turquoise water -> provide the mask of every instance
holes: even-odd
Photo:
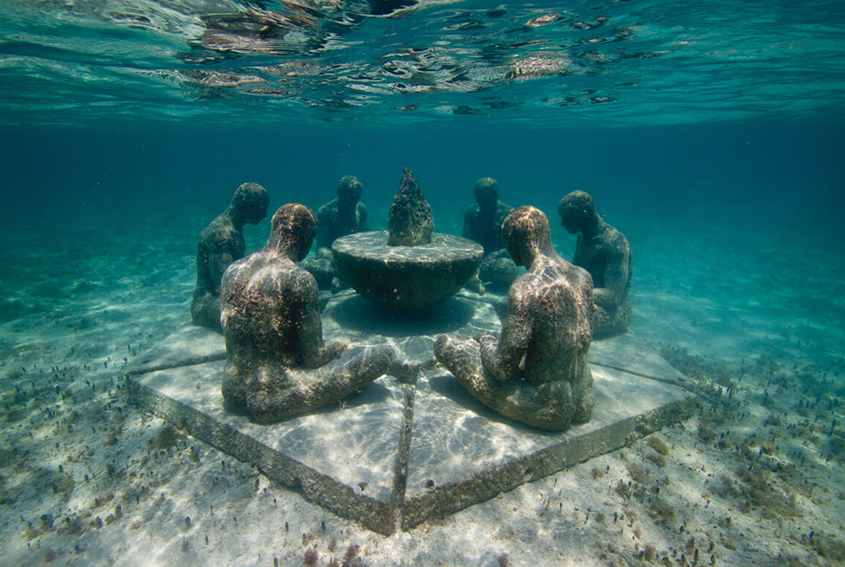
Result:
[[[814,418],[804,396],[828,396],[825,424],[841,416],[845,359],[845,5],[841,2],[583,2],[575,3],[419,2],[392,12],[362,0],[242,3],[223,0],[6,0],[0,10],[0,411],[6,425],[0,462],[0,548],[14,550],[14,564],[28,565],[29,551],[17,516],[36,523],[41,514],[84,513],[97,493],[77,469],[71,503],[50,504],[51,485],[23,479],[23,459],[69,465],[53,452],[53,413],[15,407],[19,387],[29,388],[38,369],[66,368],[78,394],[89,379],[100,394],[80,397],[81,413],[101,414],[106,403],[120,403],[110,384],[134,345],[159,341],[188,318],[197,237],[202,228],[226,207],[238,184],[257,181],[271,193],[271,210],[295,200],[315,209],[333,198],[339,178],[354,174],[362,181],[372,229],[384,229],[403,166],[411,168],[433,208],[436,230],[457,235],[476,180],[489,175],[501,183],[501,200],[512,206],[531,204],[547,212],[558,252],[570,259],[575,240],[560,227],[556,202],[573,189],[591,192],[604,219],[627,235],[635,258],[633,331],[659,349],[684,352],[707,368],[751,369],[742,383],[752,418],[732,416],[725,429],[754,431],[770,425],[761,394],[788,374],[779,407],[785,440],[799,421]],[[781,534],[814,528],[843,545],[841,446],[828,445],[827,436],[810,444],[817,465],[806,478],[831,483],[825,501],[799,500],[804,515],[786,527],[763,527],[735,550],[718,548],[723,564],[748,564],[761,548],[764,559],[776,565],[780,555],[844,560],[845,553],[823,553],[814,541]],[[86,532],[87,549],[115,555],[109,539],[139,534],[118,523],[102,532]],[[87,425],[61,431],[62,447],[97,446],[106,426],[95,436]],[[686,543],[675,525],[652,537],[661,554]],[[94,460],[139,459],[145,449],[117,443]],[[244,230],[249,252],[263,245],[270,228],[268,220]],[[701,445],[694,423],[673,438],[692,453]],[[723,516],[700,520],[714,525],[730,513],[739,525],[741,501],[724,496]],[[546,544],[533,543],[509,553],[541,562]],[[460,541],[447,562],[477,564],[478,555],[460,555]],[[714,456],[713,465],[735,474],[737,463]],[[48,538],[76,535],[45,531],[45,545],[74,547]],[[67,551],[66,562],[85,565],[88,555]],[[13,497],[29,481],[38,495]],[[221,550],[217,564],[237,563]],[[128,491],[116,481],[113,488],[121,499]],[[392,564],[387,553],[370,564]],[[603,564],[597,555],[584,564]]]

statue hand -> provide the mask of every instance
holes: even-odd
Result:
[[[350,344],[348,341],[338,339],[330,342],[326,347],[326,356],[328,360],[339,358],[343,352],[349,348]]]

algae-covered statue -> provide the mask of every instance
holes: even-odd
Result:
[[[242,230],[245,223],[256,225],[266,217],[269,203],[269,196],[264,188],[256,183],[245,183],[238,187],[228,208],[205,228],[200,235],[196,259],[197,273],[197,281],[191,306],[191,314],[194,324],[220,331],[220,288],[222,275],[231,263],[242,258],[245,252],[245,243]]]
[[[324,343],[318,303],[318,287],[313,276],[295,264],[303,259],[310,249],[316,230],[316,217],[310,209],[300,204],[285,204],[272,217],[270,237],[263,249],[231,265],[224,274],[222,285],[222,323],[228,357],[222,385],[223,398],[232,406],[248,412],[256,421],[269,422],[280,420],[334,402],[364,387],[386,372],[392,358],[385,347],[355,346],[339,341]]]
[[[365,204],[360,202],[363,186],[355,176],[347,175],[340,180],[337,187],[337,198],[319,208],[317,212],[317,232],[316,237],[317,249],[312,257],[306,259],[299,265],[314,276],[321,289],[330,289],[336,291],[346,286],[337,276],[337,269],[330,248],[332,243],[338,238],[351,234],[369,231],[368,214]]]
[[[623,332],[629,327],[632,316],[630,286],[633,273],[633,263],[630,245],[623,234],[605,222],[597,212],[593,199],[590,195],[582,191],[574,191],[561,199],[558,208],[563,225],[570,234],[579,233],[572,263],[587,270],[593,277],[595,309],[593,329],[594,338],[610,336]]]
[[[592,376],[586,360],[591,340],[592,282],[588,273],[561,258],[552,247],[548,219],[541,210],[526,205],[518,208],[505,218],[502,229],[505,244],[514,261],[528,270],[511,284],[508,296],[508,312],[499,337],[487,331],[472,339],[464,340],[446,335],[439,336],[434,347],[436,357],[476,399],[503,415],[535,427],[548,430],[562,430],[574,423],[588,421],[592,410]]]
[[[420,246],[431,242],[434,225],[431,208],[410,169],[404,166],[400,186],[394,198],[394,202],[389,210],[388,223],[388,235],[387,246]]]
[[[484,247],[484,258],[480,267],[478,277],[483,286],[477,282],[473,285],[481,289],[506,289],[514,281],[518,272],[517,267],[505,250],[501,227],[504,220],[513,208],[498,200],[499,186],[497,181],[489,177],[478,179],[474,187],[477,204],[470,206],[464,213],[462,236],[473,240]]]
[[[365,232],[369,230],[367,208],[360,200],[363,186],[355,176],[347,175],[342,178],[337,187],[337,198],[319,208],[317,212],[317,219],[318,223],[316,240],[318,248],[330,248],[333,241],[339,237],[358,232]]]
[[[485,256],[491,253],[505,248],[501,229],[504,219],[512,212],[513,208],[499,201],[499,186],[497,181],[489,177],[478,179],[474,187],[474,194],[476,198],[477,204],[471,206],[465,211],[462,234],[463,238],[468,238],[482,245]]]

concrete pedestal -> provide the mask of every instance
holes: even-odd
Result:
[[[222,336],[187,324],[144,356],[142,366],[128,376],[130,391],[139,404],[196,437],[241,460],[257,466],[265,475],[287,486],[301,489],[306,497],[341,516],[356,520],[376,532],[388,534],[397,529],[409,529],[429,519],[448,515],[531,480],[535,480],[620,447],[691,415],[695,396],[680,387],[687,380],[644,343],[630,334],[592,344],[590,354],[594,384],[595,407],[591,421],[559,433],[543,432],[504,418],[477,402],[435,361],[432,346],[436,336],[444,332],[465,336],[500,328],[494,302],[461,294],[410,321],[394,315],[351,291],[332,297],[323,314],[324,337],[354,337],[363,344],[388,344],[394,351],[394,363],[387,375],[339,403],[272,425],[257,424],[225,407],[220,390],[225,354]]]

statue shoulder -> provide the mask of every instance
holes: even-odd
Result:
[[[609,253],[615,256],[630,256],[630,245],[626,237],[618,230],[609,225],[606,231],[604,240],[608,248]]]
[[[225,288],[232,283],[239,280],[248,279],[253,270],[251,268],[253,261],[253,255],[251,255],[237,260],[229,265],[223,273],[221,281],[221,285]]]
[[[508,306],[524,306],[528,304],[536,294],[537,285],[544,279],[537,271],[528,270],[516,278],[511,284],[508,291]]]
[[[513,207],[499,201],[497,205],[497,214],[503,218],[510,214],[514,210]]]
[[[225,234],[227,230],[226,215],[220,215],[207,225],[202,231],[200,235],[200,242],[211,243],[220,238],[220,234]]]
[[[291,289],[295,290],[304,295],[312,293],[316,295],[318,287],[315,277],[308,271],[294,264],[293,268],[291,268],[287,279],[289,281]]]
[[[316,215],[318,220],[326,218],[332,218],[336,216],[337,212],[337,199],[335,199],[321,206],[317,211]]]

